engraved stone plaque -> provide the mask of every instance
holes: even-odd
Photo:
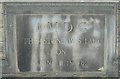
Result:
[[[46,71],[61,71],[65,72],[76,71],[85,71],[83,70],[92,71],[97,71],[100,69],[99,68],[103,67],[104,55],[104,37],[105,19],[104,15],[88,15],[70,14],[46,14],[42,15],[17,15],[16,18],[17,40],[18,54],[18,64],[20,71],[41,71],[39,72]]]
[[[117,65],[112,62],[116,62],[117,61],[113,61],[117,58],[117,53],[116,49],[117,41],[116,37],[117,33],[116,31],[117,25],[117,17],[116,10],[117,5],[114,3],[78,3],[46,3],[42,2],[44,3],[5,3],[4,5],[5,13],[4,11],[4,16],[5,22],[4,20],[5,38],[6,59],[5,63],[7,61],[6,65],[3,68],[3,73],[6,74],[10,74],[19,76],[23,76],[23,74],[25,74],[24,76],[45,76],[49,77],[50,76],[54,77],[56,76],[60,77],[71,76],[78,76],[76,77],[85,76],[97,76],[95,75],[102,76],[117,76],[117,73],[115,73],[117,70]],[[111,73],[113,74],[115,75],[111,75]]]

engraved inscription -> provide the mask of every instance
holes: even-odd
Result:
[[[18,67],[20,71],[42,72],[47,72],[51,71],[56,72],[61,72],[84,71],[98,71],[99,69],[100,68],[104,66],[104,39],[105,19],[104,15],[90,15],[70,14],[53,14],[55,15],[49,14],[43,14],[39,15],[17,15],[16,18],[17,41],[17,45],[18,51],[17,49],[18,57]]]

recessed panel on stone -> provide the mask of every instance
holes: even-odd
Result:
[[[18,67],[20,71],[26,71],[37,72],[35,71],[41,72],[46,71],[46,72],[50,71],[57,72],[55,71],[65,72],[84,71],[98,71],[100,68],[104,67],[104,42],[105,16],[103,15],[90,15],[70,14],[42,14],[40,15],[16,15],[16,23],[17,39],[17,43],[18,51],[17,49],[18,55]]]

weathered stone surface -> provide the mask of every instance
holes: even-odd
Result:
[[[44,13],[43,9],[39,12],[43,12],[43,15],[38,12],[40,7],[36,9],[36,8],[37,7],[33,6],[31,6],[30,10],[26,8],[27,12],[28,10],[27,15],[21,14],[23,15],[17,15],[15,20],[13,19],[14,15],[12,11],[16,11],[12,8],[7,9],[9,13],[11,13],[7,20],[8,24],[7,29],[8,33],[5,35],[8,35],[7,39],[7,43],[8,47],[10,60],[12,65],[13,71],[18,72],[30,71],[31,72],[46,72],[46,73],[50,71],[55,72],[59,71],[60,72],[74,72],[79,71],[77,72],[86,71],[102,71],[105,69],[104,65],[106,64],[106,60],[107,52],[113,57],[114,53],[114,34],[114,30],[112,30],[114,25],[114,16],[111,14],[110,16],[106,14],[106,21],[105,20],[104,15],[100,15],[96,14],[96,15],[91,14],[93,15],[82,14],[84,15],[77,14],[77,15],[73,13],[71,16],[68,12],[68,14],[60,14],[62,13],[56,14],[44,14]],[[99,40],[96,42],[88,42],[83,38],[91,39],[88,41],[93,40]],[[26,10],[17,9],[21,7],[17,7],[16,14],[18,10],[19,10],[20,14]],[[33,11],[35,14],[35,9],[38,14],[31,15]],[[64,12],[68,11],[68,9],[64,10],[58,10]],[[14,26],[8,26],[13,23],[13,25],[15,21],[16,22]],[[71,7],[73,8],[74,3]],[[36,7],[35,8],[34,10],[32,7]],[[109,34],[111,36],[106,36]],[[48,9],[49,12],[49,8],[44,8]],[[106,22],[106,26],[105,27],[105,22]],[[76,11],[80,11],[82,10],[78,10]],[[54,8],[55,10],[55,5]],[[30,16],[29,14],[30,11]],[[73,43],[70,42],[72,41]]]
[[[0,42],[4,41],[3,40],[3,28],[0,28]]]
[[[73,0],[75,1],[71,0],[28,0],[30,1],[26,0],[1,0],[1,2],[118,2],[120,0]]]
[[[2,5],[0,2],[0,29],[3,25],[3,19],[2,16],[3,18],[2,11],[3,13]]]
[[[2,47],[3,43],[1,41],[0,43],[0,52],[2,52],[2,51],[3,45]]]

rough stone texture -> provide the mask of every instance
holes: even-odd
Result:
[[[116,2],[120,1],[120,0],[73,0],[75,1],[71,0],[1,0],[1,2]]]
[[[2,9],[2,4],[0,2],[0,59],[4,59],[2,58],[4,54],[3,51],[3,37],[4,39],[3,32],[3,20],[2,16],[3,18],[2,14],[3,10]]]
[[[2,4],[0,2],[0,29],[2,26]]]
[[[2,35],[3,37],[2,33],[3,31],[2,24],[3,26],[2,21],[2,4],[0,4],[0,41],[2,41]]]
[[[0,42],[0,51],[2,51],[2,42]]]
[[[0,28],[0,42],[4,41],[3,40],[3,28]]]
[[[119,10],[118,13],[119,11],[118,16],[118,60],[119,58],[118,62],[119,64],[118,65],[119,69],[118,67],[119,75],[120,78],[120,1],[118,6]]]

